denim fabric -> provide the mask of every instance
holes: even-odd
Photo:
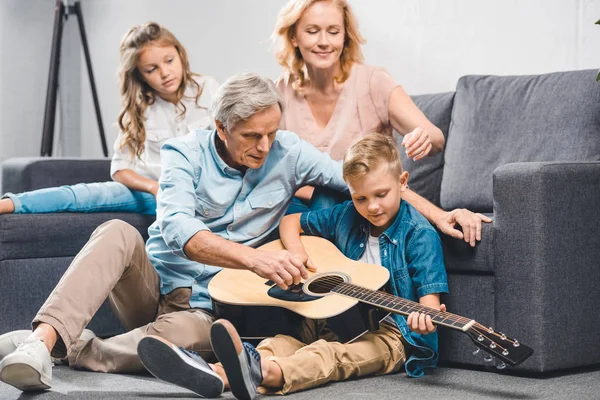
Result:
[[[428,294],[448,292],[447,276],[444,263],[440,238],[436,231],[423,216],[405,201],[401,201],[400,209],[391,226],[379,237],[381,264],[390,271],[390,290],[392,294],[409,300],[415,301]],[[366,248],[369,234],[369,222],[357,212],[352,202],[348,201],[333,208],[303,213],[301,217],[301,226],[306,233],[323,237],[333,242],[347,258],[358,260]],[[422,376],[424,368],[436,366],[438,358],[438,336],[436,332],[425,335],[417,334],[409,329],[405,317],[395,314],[394,318],[405,339],[413,346],[411,355],[407,360],[405,366],[408,375],[415,377]]]
[[[327,208],[331,208],[350,199],[350,196],[347,190],[342,192],[325,187],[316,187],[313,193],[313,196],[308,204],[296,197],[293,198],[291,203],[286,212],[286,215],[306,212],[312,210],[317,210]]]
[[[207,289],[209,281],[219,271],[219,267],[202,264],[188,259],[183,249],[187,242],[199,231],[208,230],[225,239],[250,246],[257,246],[267,241],[287,209],[297,189],[305,185],[328,186],[338,190],[346,190],[346,185],[342,178],[341,164],[320,151],[291,132],[279,130],[263,165],[257,169],[248,169],[244,174],[228,166],[218,154],[215,145],[216,131],[195,130],[186,136],[169,140],[161,150],[162,169],[159,185],[157,220],[149,229],[148,252],[151,261],[161,277],[161,292],[165,294],[179,287],[192,287],[191,306],[198,308],[212,309],[212,303]]]
[[[119,182],[101,182],[99,183],[83,183],[69,186],[65,186],[42,189],[18,194],[7,193],[2,197],[8,197],[13,201],[15,209],[14,213],[20,214],[35,213],[76,212],[128,212],[155,215],[156,211],[156,201],[153,195],[146,192],[134,191]]]

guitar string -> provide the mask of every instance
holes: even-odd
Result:
[[[335,288],[345,284],[347,289],[355,290],[364,295],[370,296],[380,297],[379,301],[386,301],[394,303],[413,303],[412,308],[416,309],[420,312],[426,311],[429,314],[434,314],[431,318],[440,317],[443,319],[436,322],[443,322],[447,320],[451,320],[455,323],[461,323],[464,325],[470,322],[472,320],[449,312],[443,313],[434,309],[409,300],[394,296],[386,292],[378,291],[341,281],[333,277],[325,276],[318,279],[310,283],[310,285],[325,289],[330,292]],[[320,281],[325,281],[333,286],[331,287],[320,284]]]
[[[435,321],[439,323],[448,320],[459,323],[467,324],[473,320],[452,313],[442,312],[409,300],[394,296],[386,292],[378,291],[361,287],[361,286],[349,283],[331,276],[323,276],[309,284],[326,290],[330,293],[336,287],[344,285],[346,289],[358,291],[361,294],[369,296],[384,297],[376,300],[383,301],[388,301],[394,303],[402,302],[413,303],[413,308],[417,308],[421,311],[428,311],[429,314],[436,314],[431,318],[440,317],[444,318],[440,321]],[[485,337],[489,340],[496,343],[486,335],[490,334],[508,342],[513,344],[517,342],[501,333],[495,331],[489,332],[490,328],[486,327],[475,321],[473,328],[477,327],[481,330],[474,329],[477,333],[482,334],[481,329],[486,333]],[[331,284],[332,286],[323,285],[321,281]]]
[[[394,300],[399,299],[406,302],[417,304],[419,304],[402,298],[398,298],[385,292],[377,291],[344,282],[340,282],[336,279],[331,277],[322,277],[319,279],[326,281],[334,286],[333,287],[322,285],[317,280],[311,284],[323,289],[331,291],[333,289],[339,286],[347,286],[343,289],[348,289],[358,291],[362,290],[363,294],[385,297],[389,296]],[[473,331],[483,338],[487,339],[490,343],[494,343],[497,349],[486,346],[485,349],[493,352],[504,351],[508,351],[508,349],[495,341],[487,335],[490,333],[510,343],[515,344],[510,338],[501,336],[495,331],[489,332],[490,329],[476,322],[471,328]],[[467,320],[469,323],[471,320],[457,315],[451,314],[460,319]],[[342,291],[340,294],[344,294]],[[435,311],[437,310],[431,309],[431,310]]]
[[[378,291],[343,281],[342,277],[328,276],[322,276],[309,284],[319,288],[324,289],[328,292],[339,286],[345,286],[344,289],[348,289],[356,291],[363,295],[370,296],[374,296],[375,300],[392,302],[393,304],[403,302],[415,304],[411,307],[422,311],[426,311],[430,314],[434,314],[433,318],[440,317],[444,318],[438,323],[448,320],[458,323],[467,324],[473,320],[452,313],[442,312],[409,300],[394,296],[386,292]],[[495,343],[499,346],[502,347],[486,335],[490,334],[515,345],[517,341],[512,339],[501,333],[495,331],[489,332],[491,328],[485,327],[476,321],[472,328],[479,334],[485,336],[490,341]],[[324,281],[332,286],[323,285],[323,281]]]

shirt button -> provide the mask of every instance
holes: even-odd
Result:
[[[365,246],[364,245],[362,242],[360,245],[361,248]]]
[[[270,206],[272,206],[273,203],[271,202],[273,201],[269,201],[268,204]]]
[[[209,215],[209,211],[207,210],[205,210],[204,213],[205,216],[208,216]]]
[[[240,206],[235,206],[235,210],[238,211],[240,210]]]
[[[193,284],[194,282],[194,284],[198,284],[197,280],[194,280]]]
[[[387,256],[387,250],[384,250],[384,256]]]
[[[397,244],[397,240],[395,238],[392,242],[395,244]]]
[[[234,230],[233,229],[233,226],[229,226],[228,229],[230,231]]]

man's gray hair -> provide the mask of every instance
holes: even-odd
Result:
[[[283,100],[276,86],[271,80],[253,73],[241,73],[233,76],[224,82],[217,92],[211,106],[211,111],[214,119],[223,123],[226,129],[230,129],[240,122],[247,120],[255,114],[277,103],[282,113],[284,109],[284,105]]]

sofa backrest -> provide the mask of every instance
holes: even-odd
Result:
[[[495,169],[501,165],[518,162],[561,161],[600,161],[600,86],[595,82],[596,70],[583,70],[531,76],[466,76],[459,79],[455,96],[448,138],[446,145],[440,196],[441,206],[445,209],[466,207],[474,211],[493,212],[492,174]]]
[[[397,143],[398,143],[404,169],[409,172],[409,185],[410,189],[416,192],[438,206],[440,205],[440,189],[442,178],[444,159],[444,155],[443,151],[433,156],[426,157],[416,162],[406,157],[405,149],[400,144],[403,138],[396,134]],[[449,128],[454,97],[454,92],[413,96],[412,99],[419,108],[432,123],[442,130],[445,138],[447,138]]]

